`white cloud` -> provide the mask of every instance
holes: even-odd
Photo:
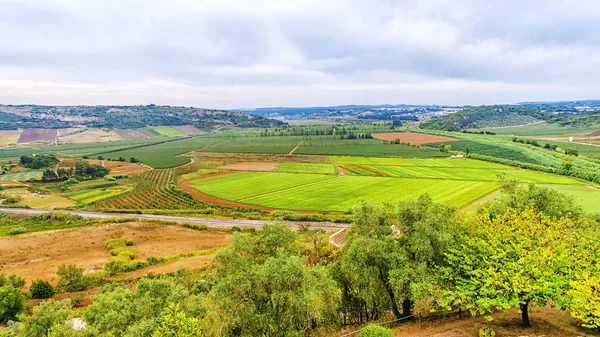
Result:
[[[558,0],[506,1],[445,0],[363,1],[270,0],[260,1],[220,0],[72,1],[0,0],[0,102],[6,103],[73,104],[146,104],[150,103],[228,108],[285,105],[310,105],[368,103],[477,104],[540,100],[597,98],[600,73],[600,34],[593,28],[600,11],[600,3],[581,0],[565,1]]]

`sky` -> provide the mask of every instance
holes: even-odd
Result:
[[[588,0],[397,0],[344,1],[340,0],[283,0],[261,1],[227,0],[139,0],[0,0],[0,104],[110,105],[163,104],[227,109],[273,106],[306,106],[360,104],[442,104],[449,105],[513,103],[522,101],[600,99],[600,31],[597,20],[600,15],[600,1]]]

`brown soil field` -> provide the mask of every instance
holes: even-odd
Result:
[[[96,128],[91,128],[82,132],[62,137],[59,138],[59,142],[67,144],[74,143],[87,143],[108,142],[121,140],[124,139],[114,132],[107,132],[104,130]]]
[[[566,337],[589,336],[584,329],[578,326],[578,322],[568,314],[570,313],[547,308],[534,308],[534,312],[530,314],[530,319],[532,324],[532,328],[525,328],[521,327],[521,320],[520,313],[515,311],[507,313],[497,313],[492,315],[495,319],[489,322],[482,316],[476,317],[464,317],[460,319],[457,317],[448,318],[419,324],[418,322],[397,328],[393,330],[395,337],[476,337],[480,328],[485,327],[491,327],[495,332],[497,337],[512,337],[517,336],[542,337]]]
[[[19,133],[15,130],[0,130],[0,146],[6,146],[10,144],[16,144],[19,138]]]
[[[83,268],[87,272],[101,270],[110,255],[105,246],[107,240],[117,238],[132,238],[135,243],[131,248],[138,250],[138,258],[142,259],[150,256],[161,257],[175,256],[179,254],[225,246],[230,242],[227,234],[219,232],[200,232],[181,227],[140,223],[125,223],[121,224],[110,224],[67,230],[40,232],[27,235],[12,237],[0,237],[0,272],[7,274],[13,273],[25,278],[28,283],[37,279],[42,279],[56,283],[56,270],[60,264],[75,264]],[[191,261],[194,265],[198,261]]]
[[[235,170],[242,171],[272,171],[276,169],[276,164],[267,162],[240,162],[242,163],[231,164],[219,167],[219,169]]]
[[[402,142],[406,142],[419,145],[423,144],[439,142],[447,142],[454,141],[457,139],[447,137],[416,133],[408,132],[397,132],[395,133],[382,133],[372,134],[373,138],[390,141],[399,140]]]
[[[187,135],[204,134],[205,132],[198,129],[192,125],[185,125],[181,126],[170,126],[173,128]]]
[[[18,143],[28,143],[42,141],[53,141],[57,136],[59,132],[55,129],[47,129],[31,128],[25,130],[21,133],[19,138]]]

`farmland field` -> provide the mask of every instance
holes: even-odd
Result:
[[[32,178],[37,179],[41,179],[42,173],[42,171],[22,171],[24,172],[14,173],[9,173],[4,175],[0,175],[0,181],[26,181],[32,179]]]
[[[498,188],[498,184],[493,182],[459,181],[372,177],[350,176],[332,176],[309,174],[266,173],[249,172],[230,176],[199,181],[192,186],[204,193],[221,198],[249,204],[285,209],[304,210],[345,211],[362,200],[373,202],[379,202],[387,200],[406,200],[415,198],[424,193],[429,193],[435,201],[450,203],[457,206],[465,205]]]
[[[416,147],[403,144],[391,144],[381,140],[373,139],[332,139],[313,137],[309,140],[306,140],[295,152],[295,154],[328,155],[351,156],[391,157],[410,157],[421,158],[438,157],[448,157],[449,155],[433,149]]]
[[[564,127],[554,124],[545,124],[528,125],[512,127],[479,129],[473,129],[474,132],[483,131],[490,131],[497,134],[521,136],[552,136],[575,135],[581,135],[599,130],[600,130],[600,125],[571,127]]]
[[[294,173],[303,173],[326,174],[336,174],[336,170],[334,165],[330,164],[304,163],[283,162],[278,165],[277,171],[281,172]]]
[[[19,133],[15,130],[0,130],[0,146],[6,146],[10,144],[16,144],[19,138]]]
[[[302,141],[302,137],[235,137],[220,141],[202,148],[198,151],[213,152],[224,152],[255,153],[278,154],[287,154],[297,145]]]
[[[41,141],[49,141],[54,140],[57,136],[59,132],[55,129],[48,129],[30,128],[32,129],[27,129],[22,132],[18,140],[18,143],[29,143]]]
[[[431,135],[427,134],[420,133],[406,132],[393,132],[391,133],[382,133],[372,134],[373,138],[384,140],[391,141],[399,140],[401,142],[421,145],[422,144],[432,143],[437,142],[451,142],[457,139],[447,137]]]
[[[153,130],[159,133],[160,135],[170,137],[176,137],[185,135],[184,133],[176,129],[169,126],[155,126],[153,127],[149,127]]]
[[[596,187],[579,185],[544,185],[547,187],[553,188],[557,190],[573,196],[576,201],[583,207],[584,211],[592,213],[600,213],[600,188]]]
[[[112,198],[125,193],[128,192],[129,189],[125,187],[115,187],[111,188],[99,189],[88,191],[80,191],[63,195],[82,204],[89,204]]]

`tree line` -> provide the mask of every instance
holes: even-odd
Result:
[[[64,181],[73,178],[80,180],[85,180],[102,178],[110,173],[110,169],[106,167],[89,163],[81,160],[76,160],[73,168],[59,168],[56,170],[48,168],[42,172],[42,182],[49,182]]]

